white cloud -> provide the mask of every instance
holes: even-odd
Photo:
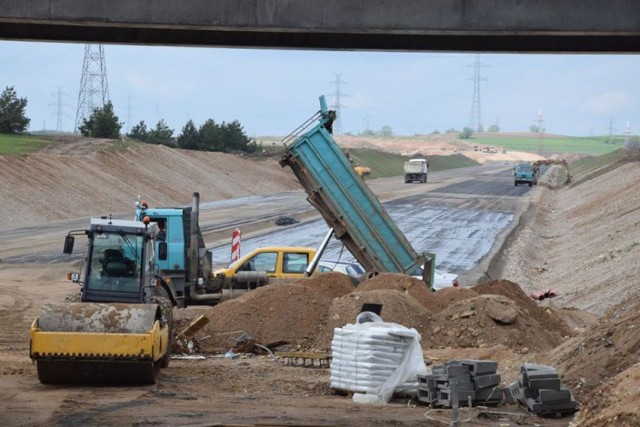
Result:
[[[588,99],[582,107],[589,113],[596,114],[601,114],[628,109],[633,107],[636,103],[634,96],[629,93],[622,90],[614,90],[597,95]]]

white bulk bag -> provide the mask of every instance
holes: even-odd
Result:
[[[387,403],[395,392],[417,394],[417,375],[427,373],[420,345],[420,336],[417,331],[398,324],[383,321],[379,316],[369,312],[363,312],[358,317],[355,324],[348,324],[341,328],[335,328],[332,343],[331,388],[354,392],[353,401],[364,403]]]

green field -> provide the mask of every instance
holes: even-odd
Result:
[[[403,163],[411,158],[409,157],[380,151],[371,149],[349,149],[350,155],[356,165],[371,167],[371,173],[370,178],[379,178],[384,177],[399,176],[404,174]],[[478,163],[462,155],[455,155],[451,156],[428,156],[429,172],[434,172],[444,170],[477,165]]]
[[[18,155],[32,152],[52,143],[52,141],[46,139],[34,137],[29,135],[14,135],[0,134],[0,155]]]
[[[605,143],[602,137],[553,137],[545,138],[543,137],[541,141],[536,138],[501,137],[496,136],[494,137],[474,137],[466,141],[474,144],[478,144],[494,146],[514,151],[521,151],[535,153],[575,153],[595,156],[608,153],[621,148],[622,142],[610,144]]]

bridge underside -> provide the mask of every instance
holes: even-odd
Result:
[[[377,33],[313,32],[225,30],[217,30],[182,28],[166,28],[66,25],[62,24],[2,23],[0,27],[0,39],[117,44],[203,46],[244,48],[347,50],[405,51],[437,51],[527,53],[640,53],[640,35],[575,35],[553,34],[538,35],[456,34],[399,34]]]
[[[0,0],[0,39],[165,45],[344,50],[519,52],[585,52],[640,53],[640,0],[314,0],[157,0],[149,1],[113,0]]]

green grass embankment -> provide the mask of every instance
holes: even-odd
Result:
[[[18,155],[32,152],[52,143],[52,141],[42,138],[34,137],[30,135],[18,135],[0,134],[0,155]]]
[[[621,143],[608,144],[604,142],[602,137],[552,137],[539,139],[530,137],[508,137],[492,136],[490,137],[473,137],[466,141],[473,144],[479,144],[499,147],[508,150],[536,153],[540,152],[545,153],[574,153],[595,156],[605,154],[617,150],[621,147]]]
[[[368,167],[372,170],[369,178],[380,178],[404,175],[403,164],[411,158],[416,158],[420,156],[409,157],[365,148],[357,149],[350,149],[350,155],[355,164]],[[478,165],[479,163],[462,155],[453,155],[451,156],[428,156],[429,168],[430,173],[445,170]]]

